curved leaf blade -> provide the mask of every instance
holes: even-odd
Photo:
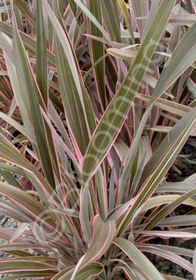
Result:
[[[103,222],[100,217],[101,216],[96,216],[94,220],[94,225],[92,239],[89,247],[82,261],[82,266],[86,265],[93,262],[97,260],[106,252],[110,245],[116,234],[116,228],[115,221],[113,221]]]
[[[85,280],[90,278],[88,277],[99,275],[103,270],[103,266],[98,263],[94,263],[84,268],[79,272],[77,274],[74,278],[74,280]],[[51,279],[53,280],[70,280],[73,272],[74,268],[69,268],[62,271],[56,275],[56,276]]]
[[[114,220],[105,222],[104,223],[98,214],[94,219],[94,225],[92,239],[90,243],[90,245],[87,251],[79,261],[75,268],[71,278],[71,280],[75,279],[75,276],[80,269],[85,267],[88,268],[89,264],[91,264],[96,261],[107,251],[113,240],[116,235],[116,224]]]
[[[182,195],[171,203],[166,206],[163,208],[156,214],[153,217],[144,228],[144,230],[148,230],[152,228],[157,224],[160,224],[163,219],[177,207],[182,203],[188,199],[189,198],[196,194],[196,190],[194,190],[189,192],[188,192]],[[188,223],[189,216],[188,214],[186,217]],[[193,222],[192,226],[194,224]],[[189,222],[190,224],[190,221]]]
[[[113,243],[121,249],[129,258],[129,259],[135,263],[136,263],[141,267],[142,271],[145,270],[145,271],[150,277],[150,279],[155,280],[165,280],[154,266],[148,259],[145,255],[143,255],[141,251],[136,248],[130,241],[123,238],[117,238],[115,239],[114,239]]]
[[[155,254],[171,261],[177,264],[187,270],[191,273],[193,272],[193,267],[191,263],[183,258],[172,252],[170,252],[161,248],[156,248],[153,244],[151,248],[144,245],[144,247],[142,246],[141,245],[140,250],[144,252],[148,252],[154,254]]]
[[[28,217],[32,220],[36,219],[41,213],[45,211],[45,208],[35,199],[30,195],[26,193],[22,190],[10,185],[6,183],[0,182],[0,192],[3,196],[7,197],[12,201],[18,206],[19,206],[19,209],[24,211]]]

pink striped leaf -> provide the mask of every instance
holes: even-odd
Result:
[[[191,273],[193,272],[193,267],[191,263],[182,257],[181,257],[174,253],[167,250],[162,250],[164,249],[157,248],[152,245],[153,246],[149,247],[151,246],[145,247],[145,244],[143,248],[141,245],[140,249],[141,251],[150,253],[155,254],[171,261],[177,264],[185,269]]]
[[[154,245],[150,244],[138,243],[137,246],[138,249],[143,248],[151,248],[152,246],[158,250],[159,249],[163,249],[163,250],[171,252],[177,254],[175,255],[185,256],[191,258],[193,258],[194,252],[194,250],[185,248],[183,247],[170,246],[157,244],[152,244]]]
[[[117,246],[127,255],[130,260],[138,265],[141,269],[143,271],[153,280],[165,280],[154,266],[143,253],[134,246],[130,241],[123,238],[117,238],[115,239],[114,239],[113,243]]]
[[[143,235],[152,236],[158,236],[164,238],[182,238],[186,240],[187,240],[191,239],[196,238],[196,233],[191,233],[184,231],[159,231],[154,230],[150,231],[143,231],[139,232]]]

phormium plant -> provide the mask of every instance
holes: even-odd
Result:
[[[195,175],[180,182],[167,183],[167,173],[190,135],[195,136],[196,114],[195,100],[196,84],[195,62],[196,58],[196,0],[181,1],[171,0],[152,1],[142,0],[11,0],[1,2],[0,41],[1,53],[0,100],[1,104],[0,153],[0,213],[16,221],[17,227],[0,227],[0,233],[2,258],[0,262],[0,273],[7,279],[85,279],[145,279],[183,279],[159,271],[152,263],[153,258],[161,257],[177,264],[191,273],[196,280],[195,251],[166,243],[157,244],[155,238],[184,240],[196,238],[195,221],[196,192]],[[179,216],[175,210],[181,204],[189,205],[190,212]]]

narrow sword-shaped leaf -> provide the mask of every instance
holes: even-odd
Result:
[[[17,188],[5,183],[0,183],[0,192],[3,196],[7,197],[14,203],[16,203],[18,209],[28,217],[31,221],[32,222],[36,224],[32,224],[33,229],[35,227],[37,223],[42,226],[41,229],[42,230],[46,228],[48,232],[50,232],[58,238],[63,235],[61,229],[62,228],[57,226],[60,222],[54,211],[53,213],[50,209],[46,210],[46,208],[29,194],[20,189]]]
[[[56,271],[57,273],[57,268],[51,265],[47,264],[38,261],[20,260],[22,261],[15,259],[17,260],[14,260],[0,261],[0,272],[5,274],[7,273],[25,271],[30,271],[28,272],[35,271],[40,271],[49,270]]]
[[[145,248],[145,244],[143,248],[142,247],[141,245],[140,249],[141,251],[146,252],[152,253],[167,259],[175,263],[192,273],[193,270],[192,265],[191,263],[183,258],[172,252],[169,252],[169,251],[154,247],[155,246]]]
[[[56,34],[55,47],[57,66],[57,71],[58,71],[63,103],[70,127],[75,139],[81,153],[83,155],[85,151],[89,142],[89,138],[95,127],[95,122],[94,117],[88,95],[84,86],[81,74],[68,36],[64,27],[56,5],[54,7],[55,15],[46,0],[42,0],[46,11],[51,21],[54,28]],[[67,76],[65,80],[65,75]]]
[[[187,87],[192,94],[195,99],[196,97],[196,85],[190,77],[186,82]]]
[[[16,242],[9,244],[10,243],[6,244],[1,244],[0,246],[0,250],[2,251],[19,250],[26,249],[26,250],[31,248],[32,249],[40,249],[40,246],[43,246],[43,248],[47,248],[48,250],[48,247],[47,246],[41,245],[38,243],[33,243],[27,242],[25,243]]]
[[[86,183],[92,176],[95,172],[101,162],[104,158],[111,147],[117,136],[125,120],[136,92],[138,88],[157,45],[163,31],[165,27],[172,9],[175,3],[175,0],[171,1],[167,0],[163,0],[151,25],[145,37],[132,66],[128,74],[123,83],[110,104],[106,110],[102,118],[93,135],[85,156],[83,166],[83,179]],[[167,9],[164,7],[167,6]]]
[[[105,95],[106,94],[105,89],[105,77],[104,64],[104,60],[101,60],[94,68],[96,80],[97,92],[100,97],[102,105],[104,109],[106,108],[106,104]],[[103,43],[99,42],[96,41],[91,38],[90,40],[91,44],[92,54],[93,64],[95,64],[104,54],[104,47]],[[101,23],[102,19],[102,15],[101,10],[100,3],[99,1],[89,0],[89,9],[99,22]],[[90,21],[90,31],[91,35],[96,35],[94,36],[102,37],[103,36],[101,31]]]
[[[171,203],[175,200],[181,197],[179,196],[181,195],[171,194],[165,194],[164,196],[162,195],[158,195],[150,198],[147,202],[142,209],[142,213],[152,208],[157,207],[161,205]],[[193,206],[191,207],[196,207],[196,203],[194,199],[189,198],[185,200],[182,203],[186,205]],[[185,186],[184,188],[184,193],[185,191]]]
[[[137,277],[139,276],[135,274],[135,271],[134,273],[132,269],[131,271],[131,268],[123,266],[121,266],[121,268],[125,274],[125,276],[126,274],[128,278],[132,280],[141,280],[141,278]]]
[[[177,14],[179,15],[175,15],[171,16],[170,21],[168,22],[177,24],[182,25],[190,25],[195,23],[196,21],[196,15],[194,14]]]
[[[148,129],[150,130],[159,132],[168,133],[172,127],[168,126],[156,126],[156,125]],[[196,136],[196,127],[190,134],[190,136]]]
[[[76,142],[82,155],[84,154],[88,145],[90,137],[89,127],[85,125],[86,121],[84,110],[84,108],[77,95],[77,89],[75,85],[71,71],[67,62],[67,58],[65,57],[65,53],[57,37],[56,36],[55,44],[56,62],[59,81],[61,91],[62,95],[63,103],[65,109],[65,113],[67,117],[68,123],[72,132]]]
[[[92,236],[92,227],[90,221],[89,212],[90,214],[89,207],[89,187],[87,186],[83,188],[80,193],[80,222],[82,229],[84,233],[84,236],[87,242],[89,242]]]
[[[189,191],[192,190],[196,189],[196,184],[191,182],[189,184],[188,180],[189,178],[190,177],[186,178],[187,182],[186,181],[175,183],[171,183],[163,184],[158,187],[156,191],[156,193],[159,192],[163,192],[180,193],[184,193]],[[193,175],[195,175],[194,173]]]
[[[45,35],[44,20],[43,15],[42,2],[41,1],[37,1],[36,10],[37,35],[36,46],[37,57],[36,58],[36,76],[38,85],[44,101],[46,105],[47,108],[48,106],[48,90],[47,65],[46,44]]]
[[[13,233],[13,229],[9,229],[9,231],[6,227],[6,229],[0,228],[0,236],[1,240],[8,242],[9,242],[11,238]]]
[[[40,110],[40,105],[44,107],[43,99],[37,85],[30,65],[23,45],[16,26],[15,20],[13,15],[14,37],[14,44],[15,58],[15,62],[17,66],[17,74],[21,89],[24,88],[27,94],[27,98],[29,103],[29,113],[31,121],[32,122],[36,138],[38,148],[43,168],[46,176],[49,182],[54,189],[55,185],[54,175],[53,171],[52,166],[49,149],[47,140],[46,135],[44,123]]]
[[[27,100],[25,96],[24,97],[24,93],[23,89],[21,89],[17,76],[17,72],[16,67],[6,53],[5,54],[5,59],[9,76],[11,81],[15,96],[16,101],[20,110],[21,114],[25,127],[28,127],[28,129],[32,135],[34,134],[33,129],[33,127],[30,118],[29,119]],[[9,39],[4,37],[3,39]],[[3,40],[2,40],[2,42],[6,42]]]
[[[153,217],[144,228],[144,230],[148,230],[154,227],[156,224],[161,222],[164,217],[165,217],[177,207],[184,201],[190,197],[196,194],[196,190],[194,190],[189,192],[188,192],[182,195],[174,201],[160,210],[158,213],[153,216]]]
[[[129,259],[135,263],[137,263],[150,277],[150,279],[155,280],[164,280],[164,279],[155,267],[148,259],[145,255],[143,255],[141,251],[136,248],[130,241],[123,238],[117,238],[115,239],[114,239],[113,243],[121,249],[129,258]]]
[[[17,228],[12,237],[10,240],[10,243],[16,242],[14,241],[21,237],[24,232],[25,232],[29,225],[29,223],[26,223],[22,222]]]
[[[143,35],[145,34],[150,25],[153,18],[157,11],[159,4],[161,0],[155,0],[157,1],[153,1],[151,2],[150,11],[148,15],[148,19],[147,17],[146,22],[144,33]]]
[[[18,131],[22,133],[25,136],[32,142],[30,143],[34,143],[35,145],[36,141],[34,135],[29,132],[27,128],[26,130],[26,126],[23,126],[19,123],[10,117],[8,115],[1,112],[0,113],[0,118],[2,118],[4,120]]]
[[[153,244],[153,247],[159,249],[159,248],[164,250],[167,251],[172,252],[178,255],[185,256],[192,258],[194,253],[195,252],[191,249],[184,248],[182,247],[172,246],[156,244]],[[150,244],[138,243],[137,246],[139,250],[141,246],[142,247],[148,248],[152,246],[152,244]]]
[[[70,158],[73,162],[75,168],[78,175],[78,180],[81,176],[81,169],[79,164],[76,158],[74,153],[67,145],[62,139],[57,132],[51,123],[48,117],[43,110],[41,110],[45,120],[48,126],[53,134],[54,140],[56,144],[56,148],[59,155],[59,159],[61,156],[65,157],[65,158],[67,162],[66,154],[65,156],[64,151]],[[57,124],[54,121],[55,125]],[[62,153],[63,151],[63,155]]]
[[[20,184],[12,173],[5,171],[4,172],[1,168],[0,170],[0,176],[2,176],[1,178],[5,179],[6,182],[19,188],[22,188],[21,184]]]
[[[54,172],[57,177],[58,182],[60,183],[60,172],[58,169],[58,160],[56,157],[55,149],[51,133],[46,123],[45,126],[40,113],[40,106],[44,107],[44,100],[47,107],[48,100],[47,78],[47,68],[46,53],[45,58],[43,53],[42,46],[36,46],[41,49],[42,54],[39,57],[39,50],[38,53],[38,58],[41,65],[46,64],[40,69],[38,66],[37,76],[38,82],[40,82],[39,86],[41,86],[42,91],[44,90],[46,91],[41,93],[35,80],[27,58],[15,24],[14,25],[14,41],[16,49],[16,53],[18,53],[15,58],[15,65],[18,61],[17,68],[20,68],[20,71],[21,78],[22,79],[18,79],[21,93],[23,92],[23,96],[19,97],[23,98],[24,104],[23,108],[20,109],[22,115],[24,108],[28,105],[27,109],[27,113],[30,120],[33,125],[34,130],[37,144],[41,159],[44,171],[51,185],[54,187],[54,182],[52,165],[54,169]],[[43,31],[43,18],[41,21],[40,11],[41,7],[38,6],[38,13],[39,20],[42,24],[38,25],[38,42],[40,45],[40,37],[45,40],[45,36],[39,34]],[[42,75],[44,71],[46,76],[46,77]],[[16,72],[16,76],[20,75]],[[23,79],[23,83],[19,81]],[[42,95],[45,99],[46,100],[42,99]],[[42,69],[45,67],[46,69]],[[23,120],[26,121],[26,119]]]
[[[22,209],[22,212],[17,205],[12,205],[14,204],[9,201],[3,200],[1,201],[0,202],[0,211],[2,215],[6,215],[6,216],[10,217],[16,221],[21,222],[31,222],[31,220]]]
[[[194,251],[193,264],[193,271],[194,279],[196,279],[196,248]]]
[[[66,129],[63,123],[54,106],[50,100],[48,110],[49,110],[49,114],[51,119],[54,123],[57,128],[61,134],[65,143],[69,149],[72,154],[73,152],[73,147],[72,147],[70,139],[67,131],[66,130]]]
[[[193,215],[183,215],[177,216],[166,218],[162,221],[161,221],[157,224],[164,227],[169,227],[186,226],[195,226],[196,224],[196,215],[192,214]]]
[[[181,232],[179,229],[179,231],[175,230],[177,231],[163,231],[165,230],[157,231],[153,230],[149,231],[146,231],[140,232],[144,235],[151,236],[155,237],[153,236],[157,236],[159,237],[168,239],[169,238],[181,238],[186,240],[191,239],[196,238],[196,234],[188,231],[189,230],[184,230],[183,232],[181,228]]]
[[[100,211],[101,217],[104,221],[105,220],[107,215],[108,215],[108,207],[107,190],[107,183],[105,182],[103,174],[101,169],[100,167],[97,171],[96,175],[97,183],[98,201],[99,199]]]
[[[117,0],[101,0],[102,10],[104,23],[109,33],[112,40],[115,41],[119,42],[121,41],[120,32],[120,21],[118,11],[118,5]]]

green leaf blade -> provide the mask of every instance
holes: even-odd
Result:
[[[45,34],[44,21],[43,14],[42,5],[41,1],[37,1],[36,10],[37,33],[36,48],[37,53],[36,62],[37,82],[44,101],[46,105],[47,108],[48,106],[48,88],[47,69],[47,64],[46,45]]]
[[[104,109],[105,109],[106,105],[105,94],[105,77],[104,64],[104,60],[102,60],[94,67],[95,72],[97,89],[98,95],[100,95],[101,102]],[[96,41],[91,38],[90,41],[91,41],[92,55],[93,63],[95,64],[104,54],[104,47],[103,43]],[[102,15],[101,11],[100,2],[91,0],[89,2],[90,11],[97,19],[100,23],[102,20]],[[91,35],[97,36],[102,38],[102,33],[91,21],[90,23]]]

